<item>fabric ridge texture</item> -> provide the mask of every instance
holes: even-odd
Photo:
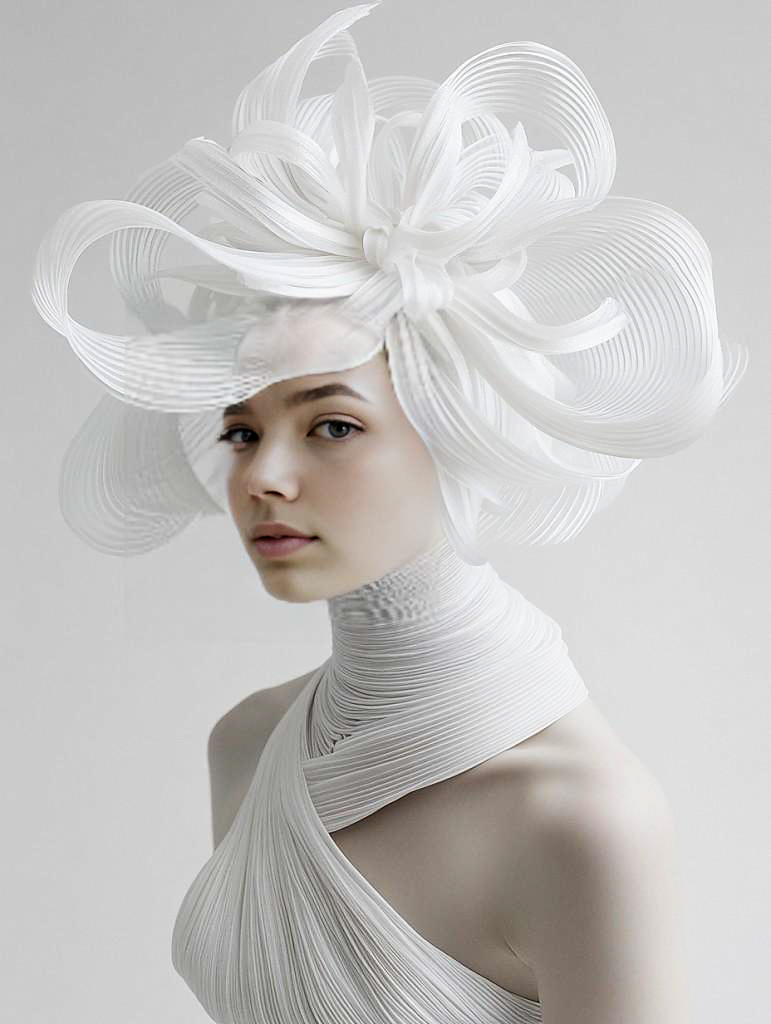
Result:
[[[374,582],[328,601],[333,641],[331,657],[316,671],[273,731],[257,763],[251,785],[230,828],[185,895],[174,925],[171,954],[174,965],[214,1021],[242,1024],[532,1024],[542,1020],[539,1002],[510,992],[452,958],[419,935],[340,851],[329,835],[415,790],[448,779],[518,744],[579,706],[588,695],[556,623],[486,565],[470,565],[445,541]]]

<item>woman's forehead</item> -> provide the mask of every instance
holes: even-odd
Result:
[[[316,374],[307,374],[293,377],[277,382],[226,408],[223,412],[224,416],[242,412],[257,411],[260,407],[267,406],[290,412],[306,404],[330,397],[344,397],[370,407],[387,396],[388,374],[383,351],[379,350],[368,362],[346,370]]]
[[[274,320],[256,322],[243,336],[234,360],[234,371],[240,375],[256,375],[255,387],[265,391],[269,402],[289,381],[304,382],[304,378],[355,373],[362,364],[369,362],[384,346],[383,334],[330,310],[306,310],[299,313],[293,311]],[[379,367],[375,364],[364,375],[377,377]]]

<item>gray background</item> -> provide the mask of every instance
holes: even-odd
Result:
[[[290,0],[275,3],[162,1],[53,3],[35,0],[6,11],[2,62],[4,221],[2,234],[5,331],[0,439],[3,479],[3,825],[3,1008],[8,1019],[28,1024],[179,1023],[208,1019],[169,962],[171,926],[183,893],[211,851],[205,740],[215,719],[246,694],[316,666],[327,655],[326,605],[284,605],[265,595],[230,522],[224,517],[194,527],[167,548],[133,561],[99,556],[68,531],[57,509],[57,473],[65,446],[101,395],[97,381],[70,355],[66,342],[38,319],[27,296],[34,251],[45,229],[65,207],[85,199],[122,197],[137,175],[198,135],[228,143],[231,106],[244,83],[342,3]],[[352,28],[369,76],[400,71],[442,79],[467,57],[499,42],[533,38],[567,52],[586,73],[611,119],[619,152],[614,194],[640,196],[670,205],[696,223],[712,249],[721,332],[750,346],[750,372],[703,438],[679,454],[640,465],[617,501],[567,546],[524,550],[498,570],[558,622],[593,697],[621,735],[658,776],[676,808],[683,857],[694,1023],[761,1022],[771,1002],[767,962],[769,742],[768,652],[761,639],[767,620],[768,349],[768,83],[763,4],[682,2],[610,3],[388,0]],[[116,310],[100,242],[87,253],[74,277],[74,315],[108,330]]]

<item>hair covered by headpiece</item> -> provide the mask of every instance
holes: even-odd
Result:
[[[385,346],[397,399],[435,459],[448,534],[467,561],[484,562],[486,545],[556,543],[572,538],[617,493],[640,460],[675,452],[698,438],[747,368],[746,348],[719,338],[708,247],[693,226],[677,212],[650,201],[608,195],[615,171],[615,145],[607,117],[584,75],[567,56],[536,42],[501,43],[469,58],[441,83],[404,75],[367,79],[348,27],[380,4],[380,0],[335,12],[252,80],[235,102],[230,147],[199,137],[141,177],[125,199],[84,202],[63,213],[39,247],[32,292],[36,308],[108,390],[71,444],[63,463],[59,498],[66,521],[89,545],[111,554],[136,554],[160,546],[199,516],[222,513],[225,464],[215,442],[223,408],[283,379],[359,366]],[[146,333],[125,336],[99,332],[76,321],[68,312],[68,281],[84,248],[111,235],[110,270],[128,308],[145,325]],[[266,329],[285,306],[332,310],[350,329],[319,333],[316,343],[289,344],[288,331]],[[333,93],[300,97],[311,64],[334,57],[343,74]],[[210,262],[171,268],[160,266],[164,245],[173,236],[190,244]],[[194,285],[185,311],[170,303],[160,288],[163,277]],[[196,214],[205,227],[184,226]]]

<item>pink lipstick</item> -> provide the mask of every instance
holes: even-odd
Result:
[[[288,555],[306,546],[318,538],[310,537],[282,536],[284,537],[257,537],[253,542],[260,554],[267,557],[278,557]]]

